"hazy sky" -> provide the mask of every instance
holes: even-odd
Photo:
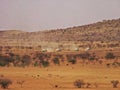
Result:
[[[7,29],[15,29],[29,31],[34,31],[50,29],[63,28],[69,27],[82,25],[91,23],[99,21],[101,21],[104,19],[115,19],[120,18],[120,0],[0,0],[0,30]]]

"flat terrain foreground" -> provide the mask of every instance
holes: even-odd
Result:
[[[120,85],[119,83],[118,88],[113,88],[111,82],[113,80],[119,80],[120,82],[120,67],[114,68],[115,67],[108,68],[104,65],[95,65],[89,64],[91,65],[86,65],[82,66],[81,64],[74,64],[76,65],[62,66],[49,66],[48,68],[32,67],[23,68],[13,67],[0,67],[0,74],[5,76],[4,77],[4,78],[8,78],[12,80],[13,82],[12,86],[11,84],[8,90],[120,90]],[[92,84],[89,89],[84,87],[82,88],[78,88],[74,86],[74,81],[78,79],[81,79],[85,81],[83,82],[88,82]],[[24,80],[23,86],[21,88],[21,85],[17,84],[17,81],[21,81]],[[97,85],[97,87],[94,86],[95,82]],[[2,88],[0,88],[0,90],[2,90]]]

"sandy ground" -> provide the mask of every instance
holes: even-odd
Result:
[[[120,67],[114,68],[115,67],[108,68],[104,65],[91,65],[93,64],[82,66],[84,65],[78,64],[74,64],[76,65],[71,65],[67,66],[63,65],[64,66],[51,66],[46,68],[34,67],[20,68],[16,67],[0,67],[0,74],[4,75],[4,78],[8,78],[12,80],[13,82],[12,86],[11,84],[8,90],[120,90],[120,85],[119,83],[118,88],[112,88],[111,81],[112,80],[119,80],[120,82]],[[99,84],[98,85],[97,89],[95,86],[92,85],[90,88],[76,88],[73,83],[76,79],[82,79],[86,82],[95,83]],[[23,80],[25,81],[25,82],[22,87],[18,84],[15,82]],[[59,86],[56,89],[55,85]],[[0,90],[3,90],[1,87]]]

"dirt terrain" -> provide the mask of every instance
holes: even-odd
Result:
[[[109,83],[113,80],[119,80],[120,82],[120,67],[113,67],[107,68],[105,64],[101,65],[97,64],[95,65],[91,64],[87,65],[83,65],[79,63],[76,63],[78,64],[66,66],[64,65],[59,66],[55,65],[44,68],[36,67],[28,67],[24,68],[12,67],[0,67],[0,74],[4,75],[4,78],[8,78],[12,80],[13,82],[13,83],[9,88],[8,90],[78,90],[80,89],[75,87],[74,85],[74,81],[77,79],[82,79],[86,82],[88,82],[92,84],[89,88],[86,88],[84,87],[79,90],[83,90],[120,90],[120,85],[118,85],[118,88],[113,88],[111,83]],[[22,87],[18,84],[17,85],[17,81],[23,81],[21,80],[25,81]],[[97,85],[97,87],[93,85],[96,83]],[[2,88],[0,88],[0,90],[2,90]]]

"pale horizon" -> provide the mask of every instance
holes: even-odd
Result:
[[[120,0],[79,0],[48,0],[50,1],[46,0],[0,0],[0,30],[20,30],[32,32],[33,31],[47,30],[54,29],[66,28],[71,27],[84,25],[93,23],[98,22],[103,20],[107,20],[116,19],[120,18]]]

